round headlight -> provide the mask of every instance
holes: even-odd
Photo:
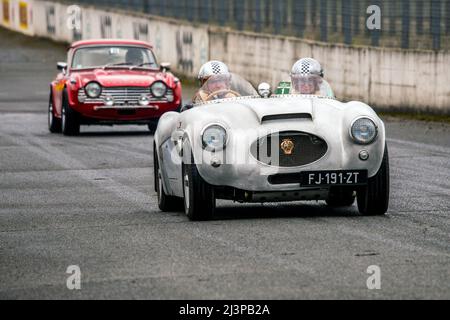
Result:
[[[86,94],[89,98],[98,98],[100,95],[102,91],[101,85],[96,82],[90,82],[85,86],[85,90]]]
[[[163,82],[157,81],[151,87],[151,92],[154,97],[159,98],[163,97],[166,94],[167,88],[165,84]]]
[[[224,148],[227,142],[227,136],[226,129],[219,125],[214,124],[216,125],[211,125],[206,128],[203,132],[202,137],[203,148],[208,150],[211,151],[220,150]]]
[[[350,132],[353,139],[356,143],[363,144],[369,144],[374,141],[377,135],[377,128],[374,122],[370,118],[362,117],[355,120],[352,124]]]

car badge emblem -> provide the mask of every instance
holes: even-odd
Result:
[[[280,146],[283,151],[285,155],[291,155],[295,146],[293,141],[290,139],[283,139],[280,145]]]

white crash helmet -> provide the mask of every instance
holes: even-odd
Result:
[[[198,79],[201,81],[205,81],[210,77],[213,75],[228,74],[229,74],[229,70],[227,66],[227,65],[220,61],[213,60],[206,63],[201,67],[199,72],[198,75]]]
[[[319,62],[316,60],[312,58],[303,58],[299,60],[293,65],[291,72],[291,77],[300,76],[319,75],[317,76],[323,77],[323,70]]]

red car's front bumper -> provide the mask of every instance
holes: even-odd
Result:
[[[135,106],[116,106],[108,107],[103,104],[81,103],[75,103],[70,107],[82,115],[81,116],[85,118],[99,121],[116,122],[143,122],[158,119],[164,113],[170,111],[175,111],[179,109],[181,101],[175,101],[170,103],[152,103],[149,107]]]

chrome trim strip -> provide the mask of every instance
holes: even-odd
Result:
[[[150,105],[150,106],[131,105],[127,105],[125,106],[96,106],[94,107],[94,111],[100,110],[104,110],[108,109],[115,110],[134,109],[148,109],[159,110],[159,107],[155,105],[155,106]]]

